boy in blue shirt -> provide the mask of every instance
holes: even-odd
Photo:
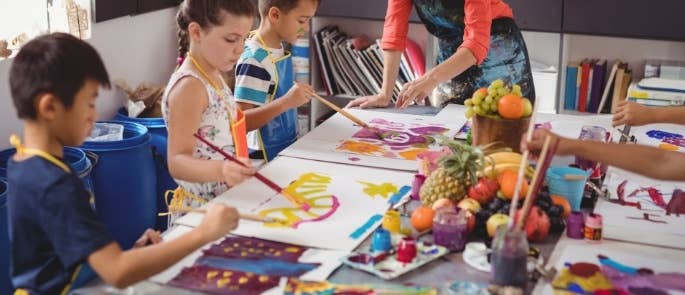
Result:
[[[284,50],[283,42],[294,43],[308,31],[309,21],[318,8],[319,0],[259,0],[260,25],[251,38],[245,42],[245,49],[236,66],[236,82],[234,94],[245,114],[248,130],[260,129],[248,134],[248,145],[251,150],[259,152],[250,155],[269,161],[297,139],[297,107],[309,101],[314,91],[309,85],[294,82],[291,54]]]
[[[123,251],[110,235],[89,204],[89,194],[74,171],[63,160],[63,146],[79,146],[90,132],[96,118],[95,102],[100,85],[110,87],[109,77],[96,50],[86,43],[68,34],[56,33],[39,37],[25,44],[15,58],[10,70],[10,85],[13,102],[19,118],[24,121],[24,144],[14,135],[11,140],[18,151],[8,163],[8,192],[7,197],[12,281],[17,290],[14,294],[67,294],[83,263],[87,262],[104,281],[117,287],[122,288],[147,278],[169,267],[198,248],[225,235],[237,226],[238,212],[222,204],[210,207],[202,224],[184,236],[169,242],[162,242],[158,232],[148,230],[136,244],[140,246],[150,243],[155,245]]]

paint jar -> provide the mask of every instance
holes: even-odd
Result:
[[[508,230],[506,226],[501,226],[498,229],[492,243],[491,266],[492,274],[491,281],[494,285],[525,287],[527,279],[527,265],[529,246],[526,238],[525,231]]]
[[[375,232],[373,236],[371,246],[372,252],[386,252],[392,250],[391,238],[390,233],[386,229],[382,228],[378,228]]]
[[[404,263],[411,263],[417,254],[417,249],[416,242],[413,238],[409,237],[405,237],[398,243],[397,254],[397,261]]]
[[[468,233],[467,230],[467,222],[466,211],[459,209],[458,212],[451,208],[444,208],[437,210],[433,223],[433,235],[435,244],[445,247],[451,251],[464,251]]]
[[[588,141],[595,141],[604,142],[606,139],[606,135],[607,131],[605,128],[598,126],[583,126],[580,133],[579,140]],[[597,164],[596,162],[585,159],[581,157],[575,156],[575,162],[580,168],[587,171],[592,170],[596,168]]]
[[[585,228],[584,232],[585,240],[592,243],[597,243],[601,242],[602,238],[602,217],[600,214],[590,213],[587,217],[585,221]]]
[[[425,182],[426,176],[422,174],[414,174],[414,179],[412,183],[412,187],[411,196],[413,200],[420,200],[420,195],[419,195],[421,187],[422,187],[424,182]]]
[[[390,210],[385,213],[385,214],[382,221],[382,227],[391,233],[398,233],[400,232],[401,224],[401,217],[399,212],[394,210]]]
[[[584,217],[583,213],[579,211],[572,211],[567,218],[567,231],[566,233],[567,237],[574,239],[584,239],[584,230],[585,226]]]

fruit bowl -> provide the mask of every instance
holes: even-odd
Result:
[[[482,116],[477,114],[472,117],[472,143],[474,146],[478,146],[495,142],[499,142],[501,147],[508,147],[517,152],[520,152],[520,143],[529,125],[530,117],[525,117],[517,119],[507,119],[488,116]]]

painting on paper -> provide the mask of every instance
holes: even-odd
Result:
[[[336,148],[337,151],[362,155],[369,155],[390,158],[397,158],[407,160],[415,160],[417,155],[428,150],[435,143],[438,136],[445,135],[449,129],[443,125],[437,124],[413,123],[404,123],[392,121],[384,119],[375,118],[368,122],[370,128],[362,128],[348,139],[343,140]]]
[[[661,181],[647,178],[611,167],[608,171],[605,181],[610,196],[609,200],[602,200],[596,204],[595,212],[604,215],[604,236],[608,238],[681,248],[685,248],[685,195],[685,183]],[[644,232],[648,237],[633,234],[636,232]]]
[[[631,127],[631,133],[635,136],[637,143],[647,145],[654,146],[665,150],[685,152],[685,127],[679,125],[669,124],[648,124],[650,125]]]
[[[288,201],[284,196],[275,193],[256,179],[250,179],[213,200],[213,202],[223,202],[244,212],[275,219],[280,222],[264,223],[241,220],[235,234],[312,247],[335,250],[352,251],[379,224],[383,215],[391,206],[408,198],[414,174],[404,172],[381,170],[373,168],[353,166],[285,157],[278,157],[260,171],[265,176],[284,188],[289,194],[297,197],[308,205],[303,208]],[[176,222],[188,226],[196,226],[201,222],[202,214],[188,214]]]
[[[555,291],[564,291],[576,294],[683,294],[685,290],[685,273],[680,265],[669,260],[651,257],[644,252],[631,253],[607,248],[599,249],[574,245],[566,248],[556,266],[559,271],[551,284]],[[659,255],[660,249],[650,247],[645,249],[650,249],[651,255]]]

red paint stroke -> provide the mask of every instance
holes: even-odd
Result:
[[[685,139],[683,138],[666,138],[662,140],[662,142],[685,148]]]
[[[640,203],[638,202],[630,202],[625,200],[625,185],[626,187],[628,181],[624,180],[617,188],[617,192],[618,200],[609,200],[610,203],[618,204],[622,206],[630,206],[635,207],[638,209],[642,209]]]
[[[681,214],[685,214],[685,192],[679,189],[675,189],[672,194],[672,196],[666,208],[666,214],[668,215],[675,214],[677,217]]]
[[[633,197],[642,192],[647,192],[653,203],[658,206],[665,209],[667,205],[663,198],[663,194],[657,189],[653,187],[642,187],[632,192],[628,197]]]
[[[271,241],[256,238],[240,237],[227,237],[219,243],[213,245],[208,249],[204,251],[205,255],[227,258],[250,259],[258,259],[267,258],[296,263],[307,248],[290,244]]]
[[[658,217],[662,217],[656,214],[643,213],[643,216],[641,217],[626,217],[629,219],[640,220],[644,220],[650,222],[662,224],[667,224],[667,222],[662,220],[659,220],[651,219],[651,216]]]
[[[293,229],[294,228],[298,228],[300,224],[304,223],[315,222],[321,221],[326,219],[333,215],[337,210],[340,204],[337,197],[332,195],[331,198],[332,203],[331,207],[329,211],[312,219],[304,220],[300,220],[292,224]]]
[[[259,275],[237,271],[231,271],[207,266],[198,265],[185,268],[167,284],[185,289],[222,295],[255,294],[260,294],[279,285],[280,278],[277,276],[271,276]]]

